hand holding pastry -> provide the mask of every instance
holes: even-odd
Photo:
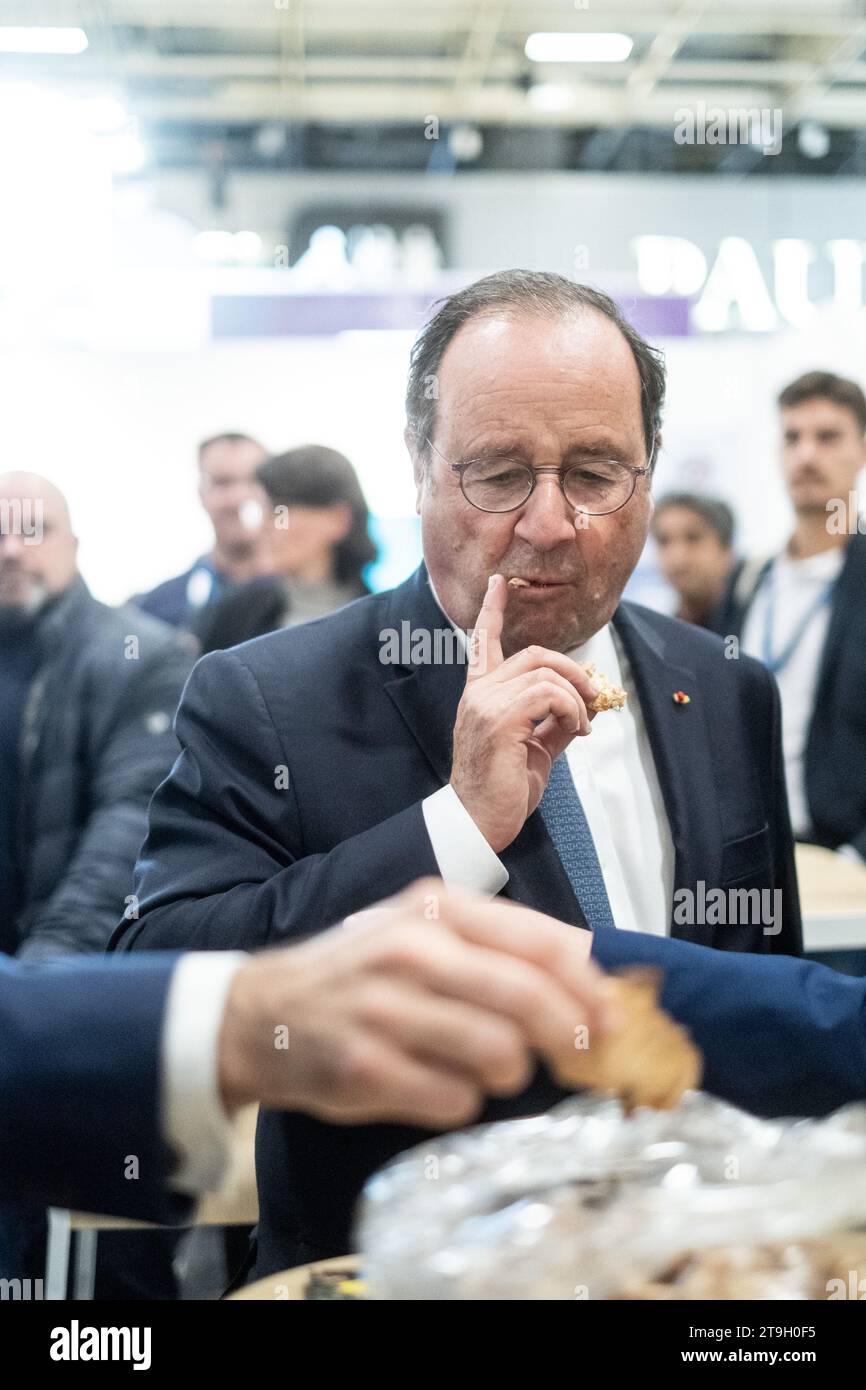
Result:
[[[577,1045],[562,1054],[556,1067],[557,1079],[564,1085],[610,1092],[618,1096],[627,1110],[640,1106],[671,1110],[679,1103],[685,1091],[699,1087],[702,1069],[701,1055],[684,1029],[658,1006],[658,974],[648,968],[621,973],[611,979],[613,1001],[619,1012],[620,1024],[601,1036],[589,1035],[589,1047],[581,1048]]]

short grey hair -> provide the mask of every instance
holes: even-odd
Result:
[[[429,387],[435,380],[448,345],[467,321],[479,315],[500,310],[564,317],[587,310],[601,313],[619,329],[632,351],[640,379],[642,424],[647,457],[652,460],[660,427],[665,394],[666,375],[663,352],[647,343],[625,318],[615,301],[603,292],[554,273],[514,269],[488,275],[438,302],[434,315],[427,321],[412,347],[406,397],[407,422],[419,453],[426,453],[426,441],[433,438],[436,426],[437,393]]]

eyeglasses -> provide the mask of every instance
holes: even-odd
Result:
[[[448,462],[428,437],[426,443],[458,476],[462,493],[470,504],[483,512],[502,513],[517,510],[529,500],[542,474],[556,474],[565,499],[574,510],[593,517],[617,512],[632,498],[639,477],[647,476],[652,470],[654,454],[646,466],[639,468],[616,461],[587,456],[572,463],[564,471],[556,467],[533,468],[521,460],[501,456],[483,457],[457,464]]]

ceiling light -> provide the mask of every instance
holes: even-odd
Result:
[[[447,138],[448,148],[454,160],[460,163],[472,162],[479,158],[483,150],[483,137],[480,130],[476,126],[467,124],[460,124],[453,127],[449,130]]]
[[[533,62],[579,63],[600,62],[622,62],[628,58],[633,48],[633,40],[623,33],[574,33],[538,32],[530,35],[526,41],[525,56]]]
[[[253,138],[254,147],[259,155],[265,158],[274,159],[283,154],[287,144],[287,131],[284,124],[276,122],[264,122],[257,130]]]
[[[799,151],[803,156],[812,159],[822,159],[828,154],[830,147],[830,135],[826,126],[819,122],[812,120],[806,120],[799,125],[797,133],[797,140]]]
[[[78,55],[89,46],[85,31],[79,28],[36,27],[32,28],[1,26],[0,31],[0,51],[9,53],[30,54],[49,54]]]
[[[562,84],[548,83],[536,83],[529,87],[527,94],[528,101],[536,110],[553,113],[568,110],[573,106],[575,99],[575,93],[571,88]]]
[[[241,263],[254,264],[261,260],[263,251],[263,242],[261,236],[253,231],[243,230],[234,234],[233,241],[233,250],[235,259]]]
[[[203,230],[196,235],[193,241],[193,249],[196,256],[208,263],[213,265],[229,263],[234,257],[234,235],[226,230]]]
[[[565,87],[562,82],[534,82],[527,94],[527,98],[537,111],[569,111],[574,105],[574,94],[573,89]]]

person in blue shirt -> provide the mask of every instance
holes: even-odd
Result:
[[[230,588],[251,578],[259,572],[262,515],[260,490],[255,476],[257,468],[267,456],[265,448],[249,435],[229,431],[204,440],[198,447],[199,498],[213,525],[214,542],[210,551],[197,559],[190,568],[133,600],[140,609],[174,626],[198,632],[201,618]]]

